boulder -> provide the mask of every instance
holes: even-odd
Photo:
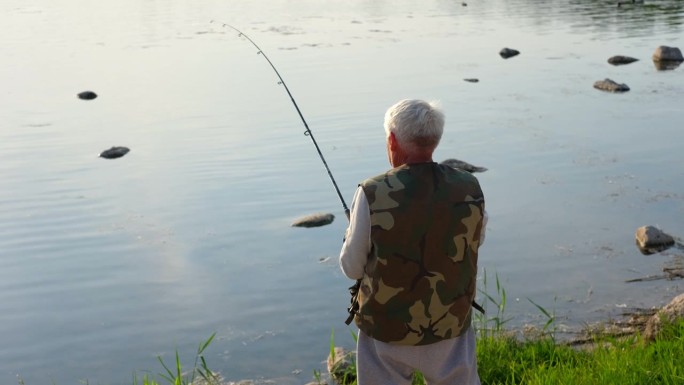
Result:
[[[593,86],[597,89],[604,91],[616,93],[625,92],[631,89],[625,84],[620,84],[610,79],[606,78],[605,80],[600,81],[596,81]]]
[[[681,294],[676,297],[666,306],[655,314],[647,321],[644,332],[643,337],[645,341],[653,341],[658,337],[659,337],[662,330],[662,326],[664,322],[675,322],[683,318],[684,318],[684,294]]]
[[[503,48],[499,53],[502,58],[506,59],[516,56],[521,53],[517,50],[508,48]]]
[[[653,254],[667,249],[671,247],[675,244],[674,238],[656,227],[648,225],[649,226],[643,226],[637,229],[635,234],[636,244],[640,251],[645,255]]]
[[[626,56],[618,55],[612,57],[608,59],[608,63],[614,65],[622,65],[629,64],[633,62],[638,61],[638,59],[632,57]]]
[[[680,62],[684,61],[684,58],[679,48],[676,47],[660,46],[654,52],[652,57],[653,61],[669,61]]]
[[[332,379],[338,384],[347,384],[352,383],[355,378],[356,378],[355,365],[354,365],[356,358],[355,352],[349,352],[345,349],[341,347],[335,347],[327,359],[327,369]]]

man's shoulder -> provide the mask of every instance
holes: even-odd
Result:
[[[477,177],[470,172],[461,169],[455,168],[445,165],[438,165],[448,180],[449,179],[464,182],[478,183]]]
[[[365,187],[373,185],[378,183],[382,183],[384,181],[390,176],[396,174],[401,167],[396,167],[398,168],[393,168],[386,171],[382,173],[368,178],[363,181],[359,184],[361,187]]]

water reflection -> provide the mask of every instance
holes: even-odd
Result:
[[[653,61],[654,67],[659,71],[665,71],[677,69],[681,64],[683,62],[675,61]]]

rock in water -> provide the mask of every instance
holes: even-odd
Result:
[[[652,57],[653,61],[669,61],[680,62],[684,61],[684,57],[678,47],[659,46],[655,51]]]
[[[612,57],[608,59],[608,63],[614,65],[622,65],[629,64],[633,62],[638,61],[638,59],[631,57],[619,55]]]
[[[668,234],[657,228],[649,225],[650,226],[643,226],[637,229],[635,234],[636,244],[640,251],[645,255],[653,254],[667,249],[673,246],[675,242],[674,238]]]
[[[450,158],[452,159],[446,159],[439,164],[446,165],[458,169],[472,173],[479,172],[484,172],[488,170],[487,168],[483,167],[475,166],[467,162],[456,159]]]
[[[334,219],[334,215],[330,213],[316,213],[298,219],[293,222],[291,226],[296,227],[318,227],[326,225],[332,223]]]
[[[507,59],[511,57],[516,56],[521,53],[517,50],[508,48],[503,48],[499,53],[502,58]]]
[[[118,147],[111,147],[111,148],[100,153],[99,156],[100,157],[108,159],[114,159],[122,157],[127,154],[130,150],[130,148],[117,146]]]
[[[84,100],[92,100],[96,98],[97,96],[98,95],[94,92],[90,91],[84,91],[76,95],[81,99]]]
[[[604,91],[617,93],[629,91],[631,89],[625,84],[620,84],[610,79],[606,78],[605,80],[595,82],[593,86],[597,89]]]

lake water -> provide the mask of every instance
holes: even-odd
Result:
[[[440,99],[448,124],[435,160],[456,157],[490,169],[478,176],[485,192],[490,220],[480,259],[480,277],[488,276],[488,291],[495,295],[494,276],[506,290],[511,327],[545,322],[527,297],[550,310],[569,328],[619,315],[624,308],[660,306],[682,291],[681,281],[624,282],[661,273],[664,266],[684,264],[681,251],[644,256],[634,246],[634,232],[640,225],[657,225],[673,235],[684,235],[683,68],[658,72],[650,58],[657,45],[684,46],[684,4],[680,1],[655,1],[618,7],[614,1],[472,0],[464,7],[460,1],[235,1],[125,0],[117,2],[6,0],[0,4],[0,85],[0,382],[65,385],[84,380],[101,384],[130,384],[134,372],[161,371],[157,355],[171,362],[176,349],[188,366],[199,343],[216,331],[205,358],[228,379],[261,378],[294,385],[310,381],[313,369],[322,370],[332,329],[339,345],[354,345],[345,323],[349,281],[340,273],[336,260],[345,227],[342,206],[290,100],[266,62],[246,40],[221,25],[226,22],[243,30],[262,47],[284,77],[312,130],[348,205],[358,181],[387,169],[382,119],[385,109],[402,98]],[[290,228],[293,219],[314,212],[333,212],[338,218],[332,225],[314,229]],[[609,94],[593,89],[593,82],[607,77],[632,88],[626,94]],[[99,159],[97,153],[114,145],[129,146],[132,152],[118,160]],[[627,66],[613,67],[605,61],[618,53],[641,59]],[[497,53],[504,46],[521,50],[521,55],[504,61]],[[78,100],[76,93],[91,89],[100,95],[93,101]]]

